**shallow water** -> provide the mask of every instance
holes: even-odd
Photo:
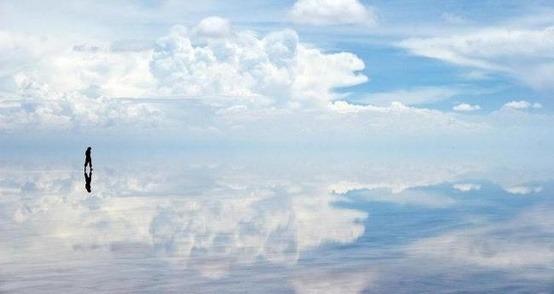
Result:
[[[392,156],[349,158],[324,155],[302,156],[212,156],[193,154],[162,154],[125,157],[122,153],[105,157],[96,153],[89,194],[86,190],[81,158],[65,159],[61,156],[34,156],[5,157],[0,172],[0,293],[185,293],[206,292],[229,293],[296,293],[533,292],[554,292],[554,228],[553,173],[548,164],[477,159],[473,157],[423,158],[407,160]]]

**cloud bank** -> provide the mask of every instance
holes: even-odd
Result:
[[[464,115],[465,112],[477,110],[480,106],[463,103],[454,107],[455,113],[420,107],[447,100],[462,93],[462,88],[441,86],[419,87],[389,92],[359,93],[352,96],[347,87],[360,86],[368,81],[365,64],[356,54],[344,51],[327,51],[303,42],[295,30],[283,30],[260,33],[244,30],[233,30],[229,20],[216,16],[203,19],[193,26],[176,25],[152,44],[145,43],[131,50],[124,50],[116,43],[97,41],[71,43],[63,39],[48,39],[5,31],[0,34],[0,49],[5,67],[0,78],[0,135],[8,134],[13,140],[40,132],[52,132],[66,137],[96,131],[106,136],[151,131],[159,137],[172,138],[274,142],[358,142],[393,137],[399,140],[444,134],[454,140],[466,136],[478,137],[488,133],[498,137],[512,119],[517,119],[522,136],[542,137],[530,134],[543,131],[552,117],[538,113],[541,104],[521,101],[510,102],[498,111],[477,116]],[[537,109],[527,115],[518,112],[526,109]],[[422,39],[404,45],[426,44]]]
[[[292,105],[323,105],[334,98],[332,91],[337,88],[351,86],[366,82],[368,78],[356,72],[364,69],[364,62],[351,53],[343,52],[328,54],[299,42],[299,38],[295,31],[287,30],[270,33],[260,38],[251,32],[240,32],[223,40],[208,40],[204,45],[195,45],[196,42],[185,27],[175,26],[167,37],[161,38],[156,44],[150,64],[150,70],[156,80],[160,95],[177,95],[201,97],[205,99],[241,99],[257,98],[271,104]]]

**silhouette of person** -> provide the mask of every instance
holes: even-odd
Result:
[[[91,193],[91,187],[92,173],[92,169],[90,169],[88,176],[86,172],[84,172],[85,182],[85,189],[89,192],[87,193]]]
[[[88,147],[85,152],[85,160],[84,169],[86,170],[87,165],[90,165],[90,170],[92,170],[91,153],[91,147]]]

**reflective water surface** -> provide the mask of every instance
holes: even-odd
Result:
[[[0,168],[0,293],[184,293],[207,292],[230,293],[352,293],[477,292],[554,292],[554,230],[553,171],[548,164],[477,159],[469,157],[454,159],[426,158],[408,160],[397,158],[341,158],[337,156],[209,156],[171,154],[127,158],[123,155],[103,158],[98,151],[93,174],[83,173],[81,158],[67,160],[60,157],[6,158]]]

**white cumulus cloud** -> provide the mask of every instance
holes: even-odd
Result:
[[[471,105],[466,103],[462,103],[453,107],[454,112],[455,111],[464,112],[469,112],[479,110],[482,108],[478,105]]]
[[[293,6],[288,14],[289,20],[295,23],[315,25],[355,24],[373,24],[375,21],[375,15],[374,10],[372,7],[365,5],[358,0],[298,0]]]
[[[517,185],[515,186],[505,187],[504,190],[509,193],[511,194],[520,195],[525,195],[533,193],[538,193],[542,191],[544,189],[540,186],[531,186],[521,185]]]
[[[21,129],[27,129],[31,130],[36,128],[51,129],[107,128],[119,125],[126,125],[134,127],[155,127],[160,125],[165,118],[161,111],[156,106],[138,101],[131,103],[116,99],[101,97],[91,97],[76,91],[61,91],[45,83],[39,83],[24,75],[17,75],[15,78],[21,97],[13,106],[5,108],[0,111],[0,123],[5,119],[6,123],[0,125],[0,130]]]
[[[528,109],[532,108],[537,109],[542,108],[542,105],[538,103],[533,103],[523,100],[519,101],[511,101],[505,104],[503,107],[507,108],[516,109]]]
[[[228,36],[231,32],[231,22],[227,19],[215,16],[211,16],[213,17],[208,17],[201,20],[195,29],[195,32],[200,36],[206,37],[217,38]]]
[[[468,183],[459,183],[453,185],[453,188],[463,192],[467,192],[471,191],[476,190],[476,191],[481,189],[481,185]]]
[[[181,99],[192,97],[215,108],[209,115],[213,115],[218,110],[216,105],[239,106],[244,103],[260,107],[295,108],[304,107],[322,107],[339,96],[334,93],[335,88],[351,86],[366,82],[368,77],[358,72],[364,68],[364,62],[355,55],[347,52],[328,53],[299,42],[299,36],[292,30],[272,32],[260,37],[249,31],[228,34],[224,31],[229,30],[228,20],[212,17],[203,20],[193,31],[181,26],[174,27],[168,35],[159,39],[153,48],[129,51],[114,51],[108,42],[97,42],[69,44],[63,40],[50,40],[9,32],[0,32],[0,61],[7,66],[0,71],[0,129],[6,130],[38,127],[42,129],[70,129],[84,127],[107,127],[120,124],[157,125],[163,115],[155,104],[143,103],[134,98],[165,98],[171,96]],[[121,100],[121,98],[133,98],[137,103]],[[203,38],[217,36],[221,38]]]
[[[333,89],[341,87],[351,86],[366,82],[367,77],[357,72],[364,69],[364,62],[356,56],[348,52],[327,53],[300,43],[298,35],[292,30],[276,31],[259,38],[250,32],[241,32],[234,36],[219,40],[210,40],[204,45],[198,45],[185,27],[175,26],[169,35],[160,39],[156,44],[150,65],[150,69],[158,82],[158,92],[170,95],[180,95],[210,98],[226,96],[247,98],[252,97],[265,97],[278,104],[299,103],[309,105],[323,105],[334,98]]]

